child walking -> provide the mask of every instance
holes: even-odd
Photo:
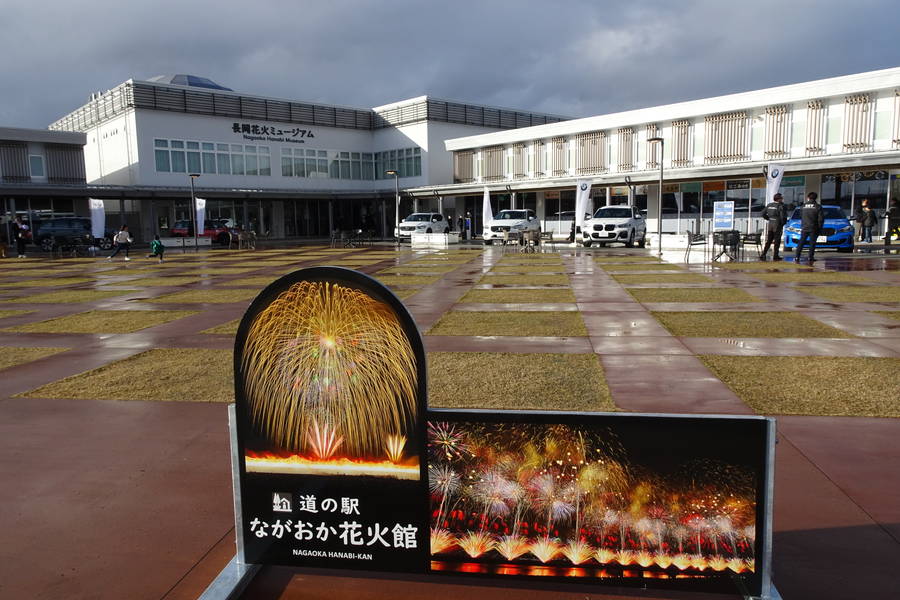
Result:
[[[151,241],[150,246],[151,253],[147,255],[147,258],[158,257],[158,262],[161,263],[163,262],[163,256],[165,249],[165,247],[161,241],[159,235],[155,235],[154,240]]]

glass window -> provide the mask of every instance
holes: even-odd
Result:
[[[184,145],[183,141],[173,140],[171,142],[171,147],[174,148],[184,148]]]
[[[258,149],[260,154],[270,154],[270,150],[268,146],[259,146]]]
[[[185,155],[184,151],[176,151],[172,150],[171,153],[171,162],[172,172],[179,172],[183,173],[186,172],[186,166]]]
[[[271,176],[271,172],[270,157],[268,154],[261,154],[259,157],[259,176]]]
[[[307,157],[314,157],[318,154],[316,150],[306,149],[305,153]],[[298,150],[298,152],[302,152],[302,150]]]
[[[246,174],[249,175],[254,176],[258,175],[258,158],[256,154],[249,154],[245,156],[246,166]]]
[[[222,152],[229,152],[229,145],[227,144],[217,144],[217,151]]]
[[[239,153],[243,152],[243,146],[239,144],[232,144],[230,150],[231,148],[231,152],[234,152]]]
[[[189,173],[199,173],[201,170],[200,152],[187,152],[187,165]]]
[[[186,143],[186,148],[189,149],[199,149],[199,142],[193,141],[189,141],[187,142]]]
[[[244,147],[244,151],[247,153],[257,153],[257,146],[248,145]]]
[[[351,179],[358,180],[362,178],[362,174],[361,163],[358,159],[351,162]]]
[[[154,146],[158,148],[167,148],[168,146],[168,140],[162,139],[155,139],[154,142]]]
[[[348,152],[340,152],[339,154],[339,158],[344,159],[349,159],[350,157],[350,153]]]
[[[370,161],[364,161],[362,164],[362,178],[365,180],[372,180],[375,178],[374,167],[373,163]]]
[[[321,159],[317,159],[318,167],[317,171],[319,177],[328,177],[328,160],[319,158]]]
[[[351,175],[350,160],[340,160],[340,179],[350,179]],[[348,153],[341,153],[344,154],[350,154]]]
[[[231,160],[232,174],[237,175],[244,175],[244,156],[241,154],[231,154]]]
[[[294,162],[294,175],[298,177],[307,177],[307,170],[305,166],[305,161],[303,157],[295,156],[293,160]]]
[[[335,179],[340,177],[340,166],[339,162],[337,158],[331,158],[329,162],[329,174],[328,176]]]
[[[156,170],[158,172],[170,172],[171,169],[168,150],[155,150]]]
[[[203,150],[208,150],[210,151],[215,149],[215,147],[213,143],[211,143],[205,142],[201,144]]]
[[[202,152],[202,161],[203,173],[213,174],[216,173],[216,167],[215,154],[211,152]]]
[[[293,167],[292,158],[283,154],[281,159],[282,163],[282,177],[289,177],[293,176]]]
[[[219,174],[231,174],[231,167],[229,154],[221,153],[217,153],[217,169]]]
[[[421,156],[415,156],[413,160],[414,161],[413,168],[413,176],[421,176],[422,173],[421,168]]]
[[[32,177],[44,177],[45,175],[44,164],[43,157],[39,155],[30,155],[29,158],[30,173]]]

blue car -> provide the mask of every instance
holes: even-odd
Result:
[[[851,252],[854,247],[854,228],[840,207],[832,205],[822,205],[825,219],[823,227],[817,239],[816,249],[825,248],[835,248],[841,252]],[[801,208],[796,208],[785,225],[784,232],[784,248],[796,248],[799,241],[801,228]]]

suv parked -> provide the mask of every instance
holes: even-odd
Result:
[[[404,238],[411,238],[413,233],[449,233],[451,228],[444,216],[439,213],[413,213],[402,220],[399,225],[399,232],[395,227],[395,237]]]
[[[512,232],[521,234],[527,231],[536,231],[539,237],[541,229],[541,226],[533,210],[527,209],[511,209],[509,210],[502,210],[492,218],[492,220],[484,225],[482,237],[485,245],[492,245],[495,239],[500,240],[504,239],[507,232]]]
[[[36,231],[33,237],[34,243],[46,251],[51,251],[58,241],[64,240],[68,243],[77,240],[82,240],[86,243],[90,243],[104,250],[112,248],[112,238],[116,232],[109,230],[105,230],[103,238],[93,238],[92,233],[91,219],[83,217],[67,217],[63,218],[53,218],[36,223]]]
[[[624,243],[626,247],[632,247],[636,240],[640,248],[646,247],[646,222],[639,209],[635,207],[623,206],[605,206],[598,209],[591,218],[585,220],[581,233],[583,247],[589,247],[595,243],[603,246],[608,243],[619,242]]]

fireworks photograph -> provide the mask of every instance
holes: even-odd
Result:
[[[419,377],[416,353],[395,309],[388,303],[364,289],[367,276],[348,277],[344,269],[328,269],[337,279],[295,277],[270,293],[271,300],[249,313],[238,368],[246,415],[251,426],[244,444],[244,458],[247,472],[287,474],[366,476],[418,481],[420,473],[415,424],[419,414]],[[372,287],[381,285],[370,279]]]
[[[427,428],[431,571],[475,574],[595,579],[628,585],[629,580],[664,587],[732,588],[737,578],[752,588],[757,581],[761,524],[759,500],[765,475],[766,433],[765,420],[677,419],[596,416],[567,423],[527,422],[507,415],[441,420],[431,413]]]

